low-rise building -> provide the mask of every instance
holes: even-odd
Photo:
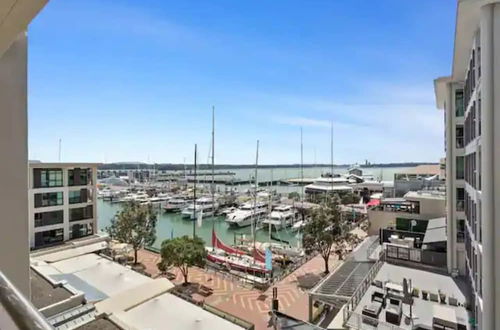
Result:
[[[428,220],[445,216],[446,211],[445,206],[445,193],[438,191],[413,191],[408,193],[402,198],[390,198],[382,199],[379,205],[368,209],[367,213],[369,222],[368,235],[378,235],[380,230],[390,227],[400,230],[415,231],[425,232]]]
[[[439,175],[442,173],[440,163],[435,165],[419,165],[404,171],[400,172],[394,174],[394,197],[402,197],[408,192],[426,189],[437,188],[444,185],[443,180]]]
[[[195,304],[185,300],[173,292],[174,284],[166,278],[153,279],[116,262],[99,252],[107,249],[108,243],[105,238],[95,239],[88,238],[78,243],[71,242],[63,246],[39,250],[32,253],[31,264],[32,302],[51,326],[57,329],[163,329],[232,330],[253,329],[253,325],[230,315],[225,314],[210,306]]]
[[[29,167],[28,195],[29,209],[29,228],[30,248],[35,249],[60,243],[73,239],[91,235],[97,232],[97,203],[96,175],[98,163],[52,163],[30,162]]]

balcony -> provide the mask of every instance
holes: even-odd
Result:
[[[52,330],[53,328],[47,321],[35,308],[17,289],[1,271],[0,274],[0,329],[27,330]]]

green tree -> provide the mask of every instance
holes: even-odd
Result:
[[[200,237],[191,238],[187,236],[183,236],[172,239],[168,239],[162,242],[161,251],[162,264],[163,264],[161,269],[165,269],[172,266],[178,267],[184,277],[184,284],[188,284],[188,277],[189,267],[196,266],[203,267],[206,261],[207,252],[205,248],[204,242]]]
[[[288,199],[294,200],[296,201],[300,200],[300,194],[297,192],[290,192],[288,195]]]
[[[348,244],[352,241],[351,234],[349,233],[350,227],[348,222],[341,215],[338,198],[333,197],[324,202],[317,208],[313,210],[311,220],[304,226],[303,245],[308,254],[315,252],[319,252],[324,260],[325,268],[325,274],[329,274],[329,257],[334,250],[339,256],[341,260]]]
[[[156,238],[156,228],[157,216],[151,205],[141,205],[135,202],[130,202],[125,204],[123,208],[116,213],[115,217],[111,221],[111,225],[105,229],[109,233],[110,237],[124,243],[130,244],[134,250],[134,264],[137,264],[137,251],[145,246],[148,246],[153,244]]]
[[[355,204],[359,203],[360,197],[357,195],[351,192],[344,194],[341,199],[341,203],[345,205],[346,204]]]

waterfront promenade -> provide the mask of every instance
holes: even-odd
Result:
[[[194,300],[201,301],[222,311],[254,324],[256,329],[266,329],[269,318],[268,313],[270,309],[272,296],[272,287],[278,287],[279,307],[280,311],[298,319],[307,320],[308,316],[308,296],[306,291],[300,287],[300,279],[305,276],[319,278],[324,270],[324,262],[319,254],[305,263],[296,270],[265,291],[258,290],[248,285],[244,285],[230,276],[196,267],[189,268],[189,282],[205,286],[213,290],[213,294],[207,297],[196,294],[191,295]],[[160,260],[159,254],[145,250],[140,250],[138,256],[139,262],[146,267],[146,271],[153,277],[158,277],[160,273],[156,265]],[[169,271],[175,275],[174,284],[183,284],[183,276],[177,268],[173,268]],[[340,263],[335,255],[331,255],[329,264],[331,270],[337,267]]]

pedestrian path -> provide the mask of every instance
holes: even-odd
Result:
[[[188,278],[189,282],[200,284],[213,289],[213,294],[203,299],[205,303],[254,324],[256,329],[266,329],[269,318],[268,313],[270,309],[272,297],[272,286],[266,292],[244,286],[238,281],[214,272],[196,267],[189,268]],[[324,271],[324,261],[319,254],[307,262],[274,286],[278,288],[279,310],[297,319],[308,320],[308,293],[300,287],[299,278],[305,275],[315,275],[319,277]],[[138,260],[146,267],[146,272],[156,278],[160,273],[155,265],[161,260],[158,254],[144,250],[138,252]],[[176,267],[170,270],[176,277],[172,280],[175,284],[182,284],[184,280],[180,271]],[[329,264],[331,270],[340,264],[335,256],[331,256]]]

